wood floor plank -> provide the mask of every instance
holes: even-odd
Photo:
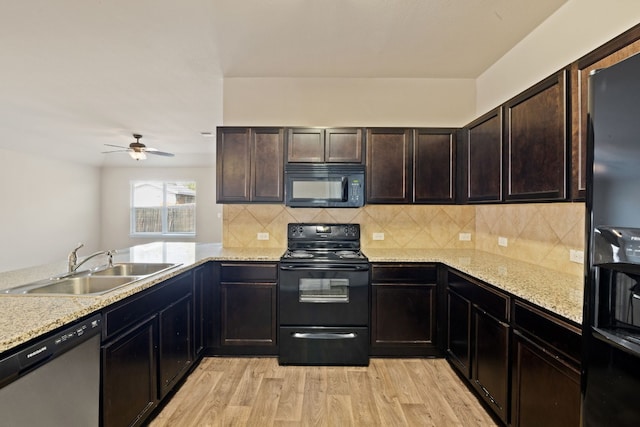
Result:
[[[493,427],[497,425],[484,409],[476,397],[460,379],[444,359],[371,359],[369,367],[279,366],[276,358],[238,358],[223,357],[204,359],[151,423],[150,427],[256,426],[260,427],[323,426],[378,426]]]
[[[356,425],[375,425],[379,423],[380,417],[372,391],[373,389],[370,376],[366,371],[354,371],[352,370],[348,372],[348,376],[353,407],[354,421]]]
[[[275,420],[282,422],[289,421],[299,423],[302,419],[302,410],[305,386],[305,368],[296,366],[287,366],[280,370],[284,381],[275,416]]]

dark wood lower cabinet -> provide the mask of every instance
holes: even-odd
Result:
[[[506,424],[508,420],[508,410],[509,398],[508,394],[509,380],[509,325],[491,316],[482,310],[474,306],[474,333],[473,340],[475,344],[474,349],[472,373],[472,383],[480,395],[502,421]]]
[[[157,320],[155,315],[102,347],[102,425],[112,427],[141,425],[145,418],[157,404],[155,341]]]
[[[221,284],[222,318],[221,316],[222,346],[248,345],[275,346],[276,342],[276,284],[249,283]]]
[[[225,262],[217,265],[214,275],[218,278],[215,282],[212,310],[217,313],[211,334],[213,346],[209,351],[219,355],[278,355],[277,330],[277,290],[278,262]]]
[[[158,343],[159,387],[160,399],[164,398],[190,366],[193,360],[192,353],[192,295],[188,294],[178,301],[159,312],[159,338]]]
[[[437,270],[435,264],[405,263],[374,263],[372,267],[371,345],[370,354],[374,356],[440,356],[437,335],[437,297],[438,293]]]
[[[471,375],[471,304],[469,300],[448,289],[447,296],[447,331],[448,329],[446,353],[449,360],[460,372],[465,378],[470,379]]]
[[[514,338],[512,406],[512,425],[520,427],[535,427],[539,426],[554,427],[578,427],[580,423],[580,373],[579,368],[564,361],[550,351],[528,339],[515,331]]]
[[[192,340],[193,318],[193,275],[191,271],[179,275],[105,309],[103,314],[102,368],[101,373],[102,389],[101,400],[102,426],[135,426],[144,424],[151,412],[185,374],[193,363]]]

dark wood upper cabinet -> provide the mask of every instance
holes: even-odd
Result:
[[[366,168],[367,198],[366,203],[389,203],[406,204],[411,203],[412,195],[412,182],[410,178],[412,176],[413,134],[412,129],[396,128],[368,128],[367,133]]]
[[[413,187],[414,191],[413,202],[418,203],[455,203],[456,155],[456,129],[433,129],[416,129],[414,139],[413,168]]]
[[[498,202],[502,200],[502,157],[503,149],[502,126],[502,107],[498,107],[475,120],[463,129],[460,143],[459,169],[459,180],[458,193],[460,202]]]
[[[288,128],[287,133],[287,162],[294,163],[362,163],[363,157],[363,133],[361,128]]]
[[[363,159],[363,131],[359,128],[331,128],[325,130],[325,162],[340,163],[362,163]]]
[[[264,202],[277,203],[283,200],[284,129],[280,128],[235,128],[218,127],[217,132],[217,203],[233,203]]]
[[[563,200],[567,199],[567,96],[566,71],[562,70],[532,87],[510,100],[504,105],[505,165],[505,201]]]
[[[588,114],[588,86],[589,76],[592,71],[611,66],[635,54],[640,52],[640,26],[636,26],[580,59],[572,64],[570,73],[571,85],[571,132],[572,136],[571,145],[571,200],[584,200],[586,196],[587,178],[587,136]]]

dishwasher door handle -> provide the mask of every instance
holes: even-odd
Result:
[[[302,339],[322,339],[326,340],[349,339],[353,339],[357,338],[357,334],[353,332],[337,333],[322,332],[320,333],[304,333],[296,332],[291,334],[293,338]]]

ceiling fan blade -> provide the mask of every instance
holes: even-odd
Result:
[[[123,152],[128,152],[132,150],[126,149],[120,149],[122,150],[118,150],[104,151],[100,153],[105,154],[112,153]]]
[[[114,147],[127,150],[130,148],[128,147],[122,146],[110,144],[104,144],[105,146]]]
[[[148,147],[144,149],[145,152],[149,154],[159,155],[162,156],[173,157],[174,155],[175,154],[171,153],[160,151],[154,148],[152,148]]]

